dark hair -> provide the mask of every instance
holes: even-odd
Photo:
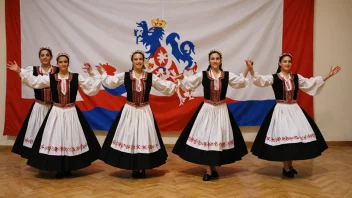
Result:
[[[58,64],[58,61],[60,57],[66,57],[68,61],[69,64],[70,60],[68,56],[66,55],[61,55],[57,56],[56,60]]]
[[[144,53],[143,53],[139,51],[136,51],[132,53],[131,58],[131,63],[133,60],[133,58],[135,54],[139,54],[143,56],[143,69],[147,69],[146,68],[144,64],[144,62],[145,58]],[[133,62],[132,64],[132,71],[134,69]]]
[[[281,68],[279,62],[280,64],[283,58],[288,56],[289,57],[290,57],[292,61],[292,55],[287,53],[282,53],[284,54],[280,55],[279,59],[278,68],[276,72],[276,73],[280,73],[281,72]]]
[[[220,52],[216,51],[211,51],[208,55],[208,59],[210,62],[210,58],[212,54],[217,53],[220,57],[221,62],[222,60],[222,54]],[[208,72],[211,68],[211,66],[210,63],[207,69]],[[222,68],[222,62],[219,67],[221,71],[223,71]]]
[[[38,56],[40,57],[41,52],[45,50],[49,52],[49,54],[52,58],[52,55],[53,57],[51,49],[47,48],[41,48],[39,51]]]

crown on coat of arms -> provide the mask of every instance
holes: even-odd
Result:
[[[153,19],[152,18],[151,23],[153,27],[157,27],[161,28],[165,27],[166,23],[166,21],[164,20],[158,19],[160,18],[155,18],[157,19]]]

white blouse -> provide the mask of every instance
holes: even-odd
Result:
[[[30,87],[30,84],[28,84],[26,79],[27,79],[28,76],[33,76],[33,72],[34,66],[29,66],[25,68],[26,69],[21,68],[21,72],[19,74],[21,78],[23,84],[25,84],[25,85]],[[45,71],[41,68],[43,67],[39,67],[39,72],[43,74],[44,75],[49,76],[53,69],[54,69],[52,65],[48,70],[49,71]]]
[[[99,73],[95,71],[93,71],[93,73],[86,78],[81,75],[78,75],[78,82],[83,91],[86,95],[91,96],[96,95],[99,91],[101,86],[101,82]],[[20,75],[23,83],[27,85],[27,86],[31,88],[38,89],[46,88],[50,87],[50,80],[49,75],[38,76],[34,76],[29,72],[30,70],[26,68],[27,69],[21,70]],[[62,89],[61,89],[63,94],[67,93],[66,92],[66,80],[62,80],[60,85]],[[59,74],[58,77],[60,79],[66,79],[70,76],[69,75],[62,77],[61,78]],[[33,67],[32,69],[32,74],[33,72]]]
[[[172,95],[176,92],[178,88],[177,85],[170,81],[163,80],[155,75],[154,73],[152,76],[152,87],[163,94],[168,96]],[[101,77],[102,81],[102,84],[106,87],[110,89],[113,89],[123,84],[124,84],[124,82],[125,72],[120,73],[113,75],[115,76],[109,76],[105,71]],[[133,70],[132,73],[132,77],[137,80],[137,86],[136,84],[137,90],[141,91],[141,80],[146,73],[145,73],[139,78],[138,79],[135,75]]]
[[[185,76],[180,82],[180,86],[184,91],[193,90],[195,89],[202,84],[203,76],[202,72],[199,72],[191,76]],[[242,73],[239,75],[237,75],[231,72],[229,72],[229,80],[228,84],[233,88],[239,89],[240,88],[244,88],[248,86],[249,82],[248,78],[245,78]],[[210,75],[214,80],[215,86],[215,90],[219,90],[219,78],[223,76],[219,75],[216,79],[214,74],[210,71]]]
[[[298,75],[298,83],[299,89],[312,96],[319,94],[320,92],[323,88],[325,84],[325,83],[322,77],[320,76],[310,78],[306,78],[300,75],[301,74],[296,74]],[[260,74],[256,72],[252,78],[253,84],[254,84],[259,87],[264,87],[272,85],[274,80],[272,75],[260,75]],[[279,75],[285,79],[285,84],[286,88],[292,88],[290,77],[288,79],[284,77],[284,76],[281,72],[277,75]]]

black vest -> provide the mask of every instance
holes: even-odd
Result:
[[[57,103],[62,105],[64,106],[68,104],[73,103],[76,101],[76,97],[79,85],[78,80],[78,73],[69,73],[69,77],[66,81],[66,94],[63,94],[61,90],[61,79],[57,78],[59,74],[50,74],[50,86],[52,95],[52,99],[53,103]]]
[[[280,79],[278,75],[279,74],[273,74],[273,82],[272,86],[275,96],[276,100],[285,100],[289,101],[298,99],[297,98],[298,86],[298,75],[296,74],[292,74],[293,78],[292,80],[291,78],[292,89],[293,90],[289,91],[286,90],[285,81]]]
[[[222,71],[222,77],[219,78],[220,83],[219,86],[219,90],[215,90],[214,87],[214,79],[213,79],[209,76],[209,72],[205,71],[203,71],[203,78],[202,82],[204,94],[204,99],[213,101],[214,102],[225,100],[226,96],[229,78],[229,72],[227,71]]]
[[[52,103],[52,101],[50,87],[48,88],[38,89],[34,89],[34,91],[35,99],[45,103]],[[43,76],[43,73],[40,72],[40,66],[33,66],[33,76],[37,76],[39,75]],[[58,67],[54,66],[51,68],[53,68],[50,74],[53,74],[58,73],[59,70]]]
[[[125,72],[124,83],[127,93],[127,101],[134,103],[138,105],[142,103],[145,103],[149,101],[149,95],[151,90],[152,84],[152,73],[147,73],[145,78],[144,76],[141,81],[143,83],[141,84],[142,88],[141,92],[134,91],[136,90],[136,80],[132,78],[132,71],[130,72]]]

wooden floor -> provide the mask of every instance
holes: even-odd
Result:
[[[74,172],[72,178],[56,180],[52,172],[39,171],[26,165],[26,160],[12,153],[7,149],[0,149],[0,197],[129,197],[207,197],[352,197],[352,147],[344,146],[334,146],[324,152],[322,156],[312,160],[294,162],[294,166],[300,172],[295,179],[283,179],[281,175],[282,164],[260,160],[249,154],[240,162],[218,168],[220,179],[207,182],[201,181],[204,171],[203,167],[186,162],[171,153],[171,148],[168,148],[169,158],[166,164],[156,169],[147,171],[147,179],[132,179],[130,171],[113,168],[100,161],[94,162],[90,167]]]

